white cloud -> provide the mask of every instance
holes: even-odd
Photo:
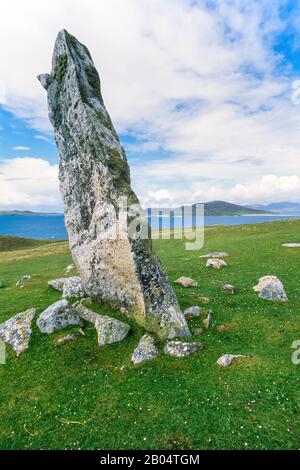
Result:
[[[140,152],[138,161],[134,160],[132,171],[134,185],[141,198],[148,199],[149,193],[166,188],[176,199],[188,189],[194,195],[200,190],[206,194],[217,194],[245,198],[245,193],[235,187],[253,188],[266,175],[272,174],[277,178],[299,176],[300,122],[300,106],[295,106],[290,98],[294,91],[291,87],[295,77],[289,77],[289,67],[278,74],[279,56],[273,52],[274,37],[286,27],[278,15],[284,2],[280,0],[215,0],[208,9],[206,1],[192,2],[188,0],[102,0],[53,0],[49,2],[9,0],[1,6],[0,42],[6,46],[0,49],[0,79],[5,85],[7,107],[41,131],[49,130],[45,92],[35,78],[38,73],[49,71],[54,40],[58,31],[65,27],[89,47],[100,74],[105,102],[119,131],[129,130],[138,136],[138,142],[128,146],[129,152]],[[147,153],[161,150],[172,152],[172,157],[150,160]],[[294,192],[289,196],[299,200],[299,196]],[[268,193],[260,192],[262,199]]]
[[[26,146],[16,146],[11,148],[13,149],[11,150],[18,151],[26,151],[30,150],[30,147]]]
[[[23,158],[16,158],[0,162],[0,210],[28,209],[48,211],[61,209],[61,202],[58,187],[58,165],[49,165],[49,162],[40,158],[32,158],[27,157]]]

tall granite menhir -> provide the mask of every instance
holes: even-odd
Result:
[[[48,94],[49,116],[55,131],[56,140],[60,157],[59,171],[60,187],[64,203],[65,219],[72,255],[81,277],[87,294],[96,301],[110,305],[125,313],[147,329],[156,333],[163,338],[170,338],[190,335],[186,321],[179,307],[177,300],[159,260],[152,250],[151,240],[132,239],[127,235],[105,238],[102,233],[114,230],[118,225],[121,215],[118,202],[120,197],[126,196],[130,204],[139,204],[137,197],[131,188],[129,168],[124,150],[104,105],[101,93],[100,80],[88,49],[63,29],[58,35],[54,49],[51,74],[45,74],[38,77]]]

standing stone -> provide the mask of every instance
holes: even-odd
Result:
[[[259,297],[266,300],[273,301],[286,302],[288,299],[283,286],[282,282],[275,276],[268,275],[263,277],[259,279],[259,283],[255,286],[253,288],[254,291],[259,293]]]
[[[149,335],[144,335],[141,339],[138,345],[133,354],[132,359],[133,364],[137,364],[157,358],[159,356],[159,352],[156,346],[155,347],[155,342],[154,338]]]
[[[174,293],[159,260],[152,250],[151,237],[146,240],[129,236],[127,228],[135,223],[150,233],[148,225],[142,217],[142,210],[136,195],[131,188],[130,175],[127,159],[102,98],[99,76],[88,50],[64,29],[59,33],[55,44],[51,74],[40,75],[39,80],[48,93],[49,116],[55,132],[60,158],[59,171],[60,187],[64,203],[65,220],[73,259],[83,283],[87,295],[93,299],[124,311],[147,329],[155,332],[161,337],[172,338],[178,336],[190,336],[189,330]],[[119,200],[126,197],[128,207],[134,204],[135,211],[140,214],[139,221],[132,212],[120,210]],[[123,224],[124,214],[127,221]]]

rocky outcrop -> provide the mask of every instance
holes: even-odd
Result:
[[[159,356],[159,352],[156,346],[155,347],[155,342],[154,338],[149,335],[144,335],[141,339],[138,345],[133,354],[132,359],[133,364],[140,364],[140,363],[154,359]]]
[[[55,45],[51,73],[39,76],[40,81],[48,93],[49,116],[53,125],[60,156],[59,171],[60,187],[64,203],[65,220],[72,256],[88,296],[94,299],[124,311],[147,329],[155,332],[162,337],[188,336],[190,333],[173,291],[158,258],[153,251],[150,237],[141,240],[132,229],[135,224],[149,234],[150,230],[142,215],[142,211],[136,195],[131,188],[130,175],[127,159],[102,98],[99,76],[88,50],[72,36],[64,30],[59,33]],[[135,204],[134,211],[141,217],[136,217],[133,211],[124,211],[120,205],[120,198],[126,197],[128,205]]]
[[[164,352],[169,355],[176,357],[182,358],[183,357],[187,357],[194,353],[203,349],[203,347],[202,343],[198,342],[194,342],[188,343],[177,341],[171,341],[166,344],[164,348]]]
[[[259,283],[253,287],[254,291],[259,293],[259,297],[269,301],[273,301],[286,302],[288,299],[283,286],[282,282],[275,276],[265,276],[259,279]]]
[[[74,308],[67,300],[63,299],[56,302],[47,308],[46,310],[42,312],[37,321],[37,325],[39,329],[42,333],[50,334],[58,330],[71,326],[77,325],[82,326],[82,321],[77,313]]]
[[[33,309],[30,309],[26,311],[18,314],[8,320],[0,325],[0,339],[6,343],[10,345],[15,352],[17,356],[18,356],[28,348],[32,330],[31,329],[31,324],[35,314],[37,310]]]

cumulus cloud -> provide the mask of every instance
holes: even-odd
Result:
[[[58,188],[58,165],[50,165],[48,161],[38,158],[24,157],[26,158],[16,158],[0,162],[0,208],[3,210],[24,209],[28,209],[44,211],[61,210],[61,200]]]
[[[237,186],[259,191],[257,184],[266,175],[272,174],[275,178],[299,176],[300,122],[300,106],[296,106],[291,97],[295,91],[292,87],[295,79],[290,68],[274,50],[276,39],[289,25],[280,16],[284,0],[216,0],[212,2],[183,0],[89,0],[88,4],[83,0],[53,0],[49,2],[9,0],[1,6],[1,20],[0,41],[6,46],[0,49],[0,82],[5,84],[6,107],[40,131],[49,131],[45,92],[35,78],[38,73],[49,71],[54,40],[58,31],[65,27],[89,47],[100,73],[105,102],[118,130],[136,136],[136,142],[127,146],[134,159],[132,171],[134,185],[140,197],[147,199],[150,192],[157,192],[164,188],[172,193],[185,194],[186,186],[193,195],[197,191],[225,194],[245,198],[245,192],[236,190]],[[151,159],[148,154],[161,151],[168,157]],[[293,15],[295,25],[300,15]],[[267,193],[260,192],[263,202]],[[289,197],[300,198],[293,192]]]

